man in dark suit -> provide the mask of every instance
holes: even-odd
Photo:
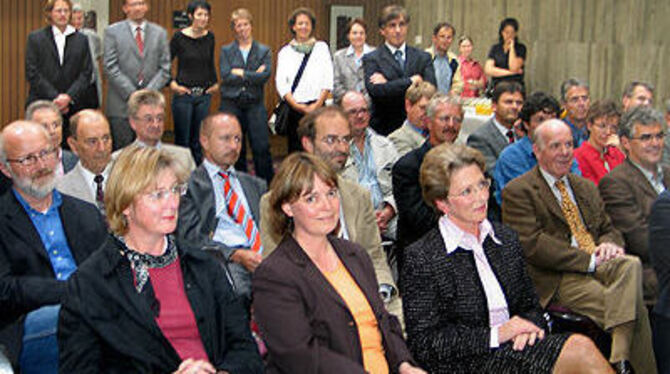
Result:
[[[26,57],[25,61],[26,79],[30,85],[30,89],[27,100],[26,105],[38,100],[49,100],[56,104],[59,110],[66,118],[83,108],[82,104],[87,102],[85,94],[90,82],[92,71],[91,60],[87,38],[68,24],[71,12],[70,2],[49,0],[44,7],[44,13],[50,25],[29,34],[26,49]]]
[[[463,118],[463,111],[460,102],[443,94],[436,94],[430,101],[426,110],[427,114],[430,119],[428,126],[429,137],[420,148],[411,151],[397,161],[392,170],[393,194],[396,202],[398,215],[397,236],[399,253],[397,257],[399,261],[399,272],[403,260],[402,249],[420,238],[437,223],[438,216],[433,209],[424,202],[419,181],[419,173],[421,164],[425,155],[431,148],[446,142],[453,143],[458,136]]]
[[[651,208],[649,219],[649,255],[651,262],[658,277],[658,299],[652,313],[653,331],[653,344],[658,366],[659,373],[670,373],[670,252],[668,248],[670,244],[670,191],[666,190],[660,195]]]
[[[271,75],[272,69],[272,52],[269,47],[260,43],[253,39],[251,14],[245,9],[238,9],[233,12],[232,19],[232,27],[235,34],[235,40],[231,43],[222,47],[220,55],[221,95],[221,104],[219,110],[230,112],[236,115],[240,122],[243,136],[241,152],[241,156],[234,167],[240,171],[247,171],[246,146],[246,138],[250,142],[256,175],[270,183],[274,174],[269,142],[269,134],[267,124],[267,113],[264,102],[264,87]]]
[[[607,212],[616,228],[623,233],[628,252],[639,257],[644,267],[643,285],[645,301],[651,305],[655,302],[657,291],[657,281],[648,257],[648,220],[652,205],[660,193],[670,186],[670,167],[660,166],[664,147],[664,133],[663,118],[661,113],[649,107],[639,106],[625,113],[620,123],[619,133],[621,138],[621,143],[627,154],[627,159],[613,170],[602,178],[598,186]]]
[[[624,255],[622,235],[613,227],[595,186],[592,182],[569,172],[573,161],[573,141],[570,128],[559,119],[551,119],[541,124],[534,132],[533,149],[539,164],[525,174],[511,181],[503,191],[503,222],[517,231],[528,263],[528,269],[543,307],[550,303],[563,306],[588,317],[612,336],[612,346],[609,360],[618,372],[629,373],[631,364],[639,373],[655,373],[656,369],[651,344],[651,334],[647,312],[643,302],[641,286],[642,268],[638,257]]]
[[[131,94],[135,91],[143,88],[160,91],[170,79],[170,55],[166,30],[159,25],[146,21],[145,17],[148,7],[146,0],[124,0],[123,11],[128,19],[113,24],[105,29],[104,42],[103,67],[108,79],[106,114],[110,123],[112,132],[114,149],[120,149],[133,141],[134,135],[129,125],[127,112],[128,108],[127,102]]]
[[[0,171],[12,180],[12,189],[0,197],[0,204],[3,208],[0,217],[0,302],[2,309],[0,316],[0,328],[9,328],[2,333],[2,344],[6,345],[15,363],[17,359],[23,372],[54,372],[58,366],[58,351],[56,331],[59,308],[65,294],[65,282],[77,268],[101,243],[106,234],[106,228],[101,216],[94,206],[54,190],[56,180],[55,169],[57,164],[56,151],[49,139],[47,132],[40,126],[31,122],[17,121],[4,128],[0,137]]]
[[[229,268],[238,295],[242,297],[247,308],[251,300],[251,275],[262,259],[263,248],[260,244],[260,235],[258,231],[258,223],[260,218],[259,205],[261,197],[267,189],[266,183],[261,179],[236,170],[233,166],[240,155],[242,137],[240,124],[234,115],[227,113],[218,113],[209,116],[203,121],[200,133],[200,140],[204,155],[204,161],[192,174],[188,183],[188,191],[181,201],[179,213],[178,233],[180,238],[201,247],[210,247],[221,252]],[[235,204],[236,199],[241,207],[237,210],[229,208],[231,203]],[[243,217],[235,216],[243,210]]]
[[[406,117],[404,102],[405,92],[412,83],[424,80],[436,85],[435,74],[430,55],[418,49],[406,45],[407,30],[410,19],[405,9],[397,5],[389,5],[383,9],[379,21],[379,27],[385,41],[379,48],[363,57],[363,62],[366,88],[372,100],[372,114],[370,125],[376,132],[382,135],[387,135],[400,127]]]
[[[32,103],[26,108],[25,119],[42,125],[47,131],[53,146],[56,148],[58,161],[55,172],[57,176],[60,177],[72,170],[78,161],[78,157],[72,152],[61,147],[63,135],[63,118],[56,104],[47,100],[39,100]]]

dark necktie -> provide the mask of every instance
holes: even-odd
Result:
[[[509,144],[511,144],[515,142],[515,139],[513,130],[508,130],[506,134],[506,135],[508,139]]]
[[[104,198],[103,185],[104,177],[99,174],[94,177],[94,181],[96,184],[96,202],[100,210],[104,211]]]
[[[394,57],[395,59],[398,63],[402,70],[403,69],[404,71],[404,62],[403,55],[402,51],[398,50],[397,49],[394,53]]]

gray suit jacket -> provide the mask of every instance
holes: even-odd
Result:
[[[212,240],[215,231],[219,221],[215,214],[216,204],[212,182],[205,167],[201,165],[192,173],[188,183],[188,192],[181,200],[179,211],[178,236],[180,240],[185,240],[197,247],[205,247],[214,248],[222,252],[225,258],[229,260],[230,256],[235,249],[231,249],[224,243]],[[266,181],[242,172],[236,171],[237,175],[245,195],[253,219],[259,226],[260,214],[259,208],[261,196],[267,191]],[[228,261],[228,267],[235,283],[236,291],[239,295],[250,295],[251,289],[251,275],[242,265]]]
[[[502,151],[510,142],[500,132],[491,118],[474,131],[467,139],[467,145],[480,151],[484,155],[486,163],[486,170],[489,176],[492,176],[495,168],[495,165]]]
[[[170,54],[166,30],[160,26],[150,22],[146,22],[144,34],[144,53],[141,57],[129,21],[125,20],[113,24],[105,29],[104,38],[104,51],[103,60],[104,70],[108,80],[108,86],[106,112],[107,117],[127,117],[127,100],[132,93],[141,88],[146,88],[156,90],[162,89],[170,79]],[[144,78],[142,82],[137,82],[141,71]]]
[[[349,48],[344,48],[335,52],[333,57],[334,75],[334,82],[333,95],[335,102],[338,102],[347,90],[356,90],[357,86],[361,85],[361,92],[368,96],[365,86],[363,65],[356,66],[354,55],[347,56],[346,53]],[[367,47],[374,51],[374,47]]]
[[[96,205],[95,197],[89,187],[83,173],[83,166],[78,162],[75,167],[69,172],[64,175],[58,182],[57,189],[61,192],[85,201],[90,203]]]

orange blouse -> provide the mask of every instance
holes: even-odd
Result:
[[[366,297],[342,263],[338,262],[336,269],[330,272],[323,272],[324,276],[335,289],[344,301],[352,315],[356,324],[362,351],[364,369],[371,374],[388,374],[389,370],[382,342],[382,338],[375,315]]]

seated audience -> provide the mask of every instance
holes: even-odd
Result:
[[[392,189],[391,171],[393,166],[399,157],[391,141],[377,133],[369,127],[369,113],[368,102],[363,94],[355,91],[348,91],[342,98],[341,105],[348,118],[353,137],[348,158],[340,173],[344,178],[354,181],[370,192],[377,223],[380,232],[384,237],[394,240],[396,239],[397,211]]]
[[[63,118],[56,104],[50,101],[43,100],[39,100],[32,103],[27,107],[25,116],[26,120],[35,122],[42,125],[48,132],[51,142],[56,151],[58,161],[55,170],[57,176],[62,176],[72,170],[76,164],[78,160],[77,156],[69,150],[62,149],[63,127]]]
[[[569,173],[573,157],[573,141],[570,129],[562,120],[547,120],[535,130],[533,149],[539,164],[525,174],[509,183],[503,191],[502,217],[504,222],[517,232],[528,264],[528,269],[543,307],[550,303],[564,307],[589,318],[598,326],[611,334],[612,342],[609,360],[619,373],[630,373],[633,367],[639,373],[656,373],[656,367],[651,344],[651,334],[647,311],[644,305],[642,291],[642,268],[639,258],[624,254],[622,235],[613,226],[595,185],[582,177]]]
[[[399,155],[402,156],[411,151],[420,147],[424,143],[428,136],[428,131],[426,127],[429,121],[426,115],[426,109],[430,100],[436,92],[436,88],[433,84],[423,81],[412,85],[406,90],[404,104],[407,116],[402,125],[397,129],[388,135],[388,139],[392,141]]]
[[[263,373],[263,366],[246,320],[246,315],[222,269],[198,248],[176,241],[172,235],[177,225],[179,201],[186,189],[186,171],[169,151],[148,147],[130,146],[122,151],[112,168],[105,196],[105,205],[111,234],[105,235],[103,244],[71,279],[59,321],[60,372],[67,373],[91,371],[149,373]]]
[[[385,42],[372,52],[363,57],[363,63],[366,89],[372,100],[372,109],[370,125],[378,134],[386,136],[401,126],[407,114],[403,105],[406,92],[410,85],[417,82],[426,81],[434,85],[436,84],[435,73],[429,54],[407,44],[406,39],[410,21],[410,17],[406,9],[399,5],[388,5],[382,9],[378,24],[380,32]]]
[[[631,81],[625,86],[622,98],[622,108],[624,113],[638,106],[652,107],[654,100],[654,86],[648,83],[640,81]]]
[[[581,144],[589,138],[589,134],[587,130],[587,117],[590,106],[590,93],[588,83],[575,78],[569,78],[561,84],[561,100],[566,113],[563,121],[568,124],[572,132],[573,140],[575,148],[580,147]]]
[[[608,363],[589,339],[579,335],[551,335],[545,332],[547,326],[531,280],[528,276],[521,246],[515,233],[507,227],[486,219],[490,180],[484,176],[485,169],[484,158],[480,152],[466,146],[443,144],[428,151],[421,168],[421,186],[423,197],[441,216],[436,224],[420,239],[406,248],[405,264],[401,276],[406,300],[405,313],[407,320],[408,345],[419,363],[431,373],[599,373],[610,372]]]
[[[610,100],[604,100],[595,102],[589,109],[587,119],[587,125],[589,136],[587,141],[583,142],[581,146],[574,151],[574,156],[578,163],[582,176],[594,182],[597,186],[601,179],[625,160],[626,156],[619,148],[620,143],[619,136],[619,122],[621,113],[614,102]]]
[[[77,113],[70,118],[70,135],[68,143],[75,154],[79,157],[79,161],[74,168],[59,180],[57,188],[62,192],[96,205],[104,213],[104,188],[107,182],[111,166],[112,138],[109,124],[101,111],[86,109]]]
[[[402,325],[402,305],[386,256],[381,245],[381,237],[378,227],[370,194],[367,190],[356,183],[339,176],[337,181],[341,204],[338,229],[333,235],[352,241],[365,249],[372,260],[375,274],[379,284],[379,291],[390,313],[397,316]],[[309,153],[321,158],[337,173],[342,170],[348,157],[351,138],[351,127],[345,114],[338,106],[328,106],[317,110],[306,116],[301,122],[298,131],[303,148]],[[265,259],[283,238],[270,228],[268,217],[269,209],[268,202],[272,191],[264,195],[261,201],[261,236],[265,249],[263,255]]]
[[[658,299],[651,313],[653,328],[653,345],[659,373],[670,373],[670,253],[668,249],[670,245],[670,190],[662,192],[652,206],[649,218],[649,258],[658,277]]]
[[[487,79],[482,67],[479,62],[472,57],[473,45],[473,41],[469,36],[463,35],[458,40],[459,55],[458,60],[460,65],[461,77],[463,84],[463,89],[459,96],[466,98],[474,98],[482,95],[487,84]]]
[[[128,101],[128,119],[131,127],[135,135],[135,141],[131,144],[165,149],[174,155],[174,157],[186,167],[189,172],[194,170],[196,166],[191,152],[188,148],[172,144],[163,143],[161,139],[163,135],[165,123],[165,100],[163,94],[158,91],[146,89],[142,89],[132,93]],[[121,151],[117,150],[113,155],[113,158],[117,158]]]
[[[333,169],[320,158],[306,153],[294,153],[283,161],[271,185],[268,206],[268,229],[281,240],[275,251],[258,266],[253,279],[253,309],[269,350],[267,373],[284,373],[426,373],[415,366],[404,342],[398,320],[387,312],[380,297],[372,263],[364,248],[333,234],[339,224],[340,202],[338,187],[340,180]]]
[[[444,143],[452,144],[458,137],[463,119],[463,109],[458,99],[440,94],[436,94],[429,102],[427,112],[430,121],[428,125],[429,136],[427,141],[419,148],[406,154],[397,161],[392,170],[393,193],[398,209],[398,226],[397,237],[399,254],[397,255],[399,271],[401,270],[403,258],[402,249],[415,241],[425,234],[437,221],[437,216],[434,210],[422,200],[419,179],[419,172],[421,164],[427,152],[432,148]]]
[[[543,122],[548,119],[557,118],[560,110],[558,102],[551,96],[543,92],[535,92],[528,97],[519,113],[519,117],[521,120],[521,128],[526,135],[514,143],[504,148],[499,157],[493,173],[493,181],[495,188],[495,197],[498,204],[502,204],[501,197],[502,191],[506,184],[513,179],[522,175],[534,167],[537,163],[533,150],[533,145],[532,140],[535,129]],[[575,163],[572,171],[578,171]]]
[[[206,246],[221,253],[233,278],[236,293],[241,297],[247,310],[251,300],[251,275],[262,259],[263,248],[258,227],[260,217],[259,206],[260,199],[267,189],[265,181],[259,178],[236,170],[234,166],[240,156],[242,139],[241,127],[236,117],[228,113],[216,113],[204,118],[200,132],[200,140],[204,155],[203,163],[191,174],[186,195],[181,199],[178,229],[179,236],[184,242],[195,243],[202,247]]]
[[[335,102],[339,102],[347,91],[354,91],[363,93],[369,98],[365,86],[363,64],[362,59],[364,55],[372,52],[375,48],[370,46],[366,43],[367,31],[367,25],[363,19],[359,18],[354,18],[347,25],[346,33],[349,46],[336,51],[333,56],[334,78],[334,82],[333,95]]]
[[[598,187],[605,205],[605,209],[611,219],[613,224],[624,236],[626,252],[639,257],[643,265],[643,286],[645,302],[653,304],[657,295],[657,281],[649,259],[648,249],[649,217],[652,205],[659,195],[670,186],[670,167],[660,165],[664,146],[665,124],[661,113],[651,108],[637,107],[625,113],[620,123],[619,133],[621,137],[621,143],[628,156],[620,165],[602,178]]]
[[[444,94],[460,95],[463,89],[463,83],[460,66],[458,58],[453,52],[449,51],[455,34],[455,28],[449,22],[440,22],[433,27],[432,45],[424,51],[431,55],[433,67],[435,72],[436,86],[438,91]]]
[[[32,122],[16,121],[6,126],[0,136],[0,171],[12,181],[12,189],[0,197],[0,284],[0,329],[9,326],[0,344],[6,346],[13,362],[24,373],[58,373],[58,347],[56,338],[58,315],[66,290],[66,281],[82,262],[99,247],[107,231],[101,215],[94,206],[54,190],[57,180],[55,170],[58,164],[57,151],[46,130],[41,126]]]

